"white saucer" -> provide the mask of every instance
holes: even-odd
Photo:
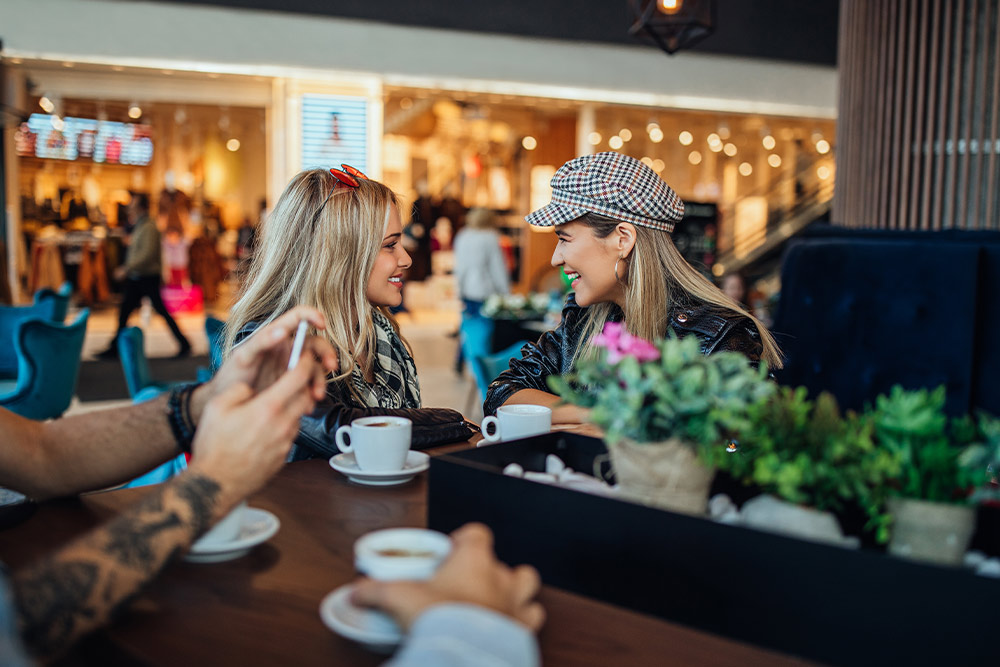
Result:
[[[352,583],[341,586],[330,593],[322,600],[319,610],[321,619],[326,626],[341,636],[365,645],[372,650],[389,653],[403,640],[403,633],[393,620],[382,613],[357,607],[350,602],[350,595],[355,585]]]
[[[213,563],[226,561],[241,557],[250,551],[254,547],[273,537],[280,527],[280,521],[274,514],[262,509],[249,507],[244,510],[242,523],[239,533],[235,539],[228,541],[209,544],[200,544],[196,542],[184,559],[189,562],[200,563]]]
[[[363,471],[357,465],[354,454],[341,453],[330,458],[329,463],[332,468],[345,475],[352,481],[359,484],[377,486],[384,486],[401,484],[410,480],[417,474],[428,469],[430,457],[425,453],[417,451],[409,451],[403,469],[398,471]]]

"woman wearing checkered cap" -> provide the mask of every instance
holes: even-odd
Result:
[[[697,335],[704,354],[725,350],[741,352],[754,362],[764,361],[772,368],[781,368],[781,353],[768,330],[739,304],[727,296],[685,261],[669,237],[675,223],[683,217],[683,203],[652,169],[630,157],[614,152],[578,157],[559,168],[551,182],[553,193],[551,203],[525,217],[530,224],[541,227],[554,227],[558,240],[551,262],[569,277],[572,288],[559,327],[542,335],[537,342],[525,346],[520,357],[490,385],[484,405],[484,414],[493,414],[500,405],[522,403],[553,406],[553,423],[574,423],[586,421],[586,411],[573,405],[559,405],[560,399],[547,391],[547,376],[572,372],[577,359],[589,349],[589,342],[610,321],[623,321],[629,333],[652,341],[673,332],[680,336]]]

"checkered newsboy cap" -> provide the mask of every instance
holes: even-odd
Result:
[[[603,152],[573,159],[557,170],[550,183],[553,191],[550,203],[526,216],[527,223],[537,226],[545,227],[563,224],[579,218],[587,212],[593,212],[607,217],[670,233],[676,222],[682,219],[685,207],[677,195],[653,170],[634,158],[615,152]]]

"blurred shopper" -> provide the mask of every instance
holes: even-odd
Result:
[[[509,294],[510,283],[505,260],[493,213],[487,208],[473,208],[467,214],[465,227],[456,235],[454,242],[454,273],[458,292],[463,304],[463,317],[476,316],[486,299],[495,294]],[[461,371],[463,358],[461,346],[459,346],[456,362],[456,370]]]
[[[455,258],[454,271],[458,291],[466,313],[477,313],[485,300],[493,294],[508,294],[510,289],[510,281],[493,214],[490,210],[483,208],[472,208],[467,215],[466,226],[455,236],[454,247]]]
[[[118,329],[108,348],[97,355],[102,358],[118,358],[117,336],[127,325],[129,317],[140,305],[143,297],[148,297],[154,309],[165,321],[180,346],[176,358],[189,356],[192,347],[181,331],[164,304],[161,294],[161,235],[155,223],[149,216],[149,199],[147,194],[135,193],[129,207],[129,219],[134,224],[124,265],[115,270],[116,279],[124,280],[124,293],[119,312]]]
[[[411,258],[412,263],[407,272],[407,279],[415,281],[424,281],[431,273],[431,247],[430,226],[436,218],[436,208],[428,194],[426,181],[422,181],[417,185],[418,197],[414,202],[411,211],[411,220],[404,230],[403,244]]]
[[[721,291],[728,297],[739,304],[745,310],[750,310],[748,295],[747,281],[741,273],[733,272],[725,275],[721,282]]]
[[[326,457],[339,453],[333,438],[338,427],[360,417],[375,415],[398,415],[413,421],[412,442],[415,447],[466,439],[473,433],[461,414],[453,410],[421,408],[420,387],[410,349],[389,309],[402,303],[403,274],[411,261],[401,242],[402,230],[397,197],[390,189],[345,165],[345,169],[316,169],[299,172],[286,187],[262,229],[251,267],[227,326],[225,356],[257,329],[298,305],[314,306],[327,317],[328,329],[322,333],[339,353],[340,370],[328,384],[326,397],[309,417],[303,419],[291,460]]]
[[[189,249],[190,243],[177,229],[168,229],[164,236],[163,247],[163,260],[166,266],[169,286],[181,287],[187,282],[188,276]]]
[[[218,298],[219,290],[219,285],[225,278],[225,268],[221,257],[218,252],[215,241],[204,233],[192,241],[189,251],[189,263],[190,279],[193,284],[202,288],[205,303],[213,303]]]
[[[576,423],[586,421],[588,411],[572,405],[561,405],[561,399],[548,391],[546,379],[551,373],[571,373],[578,358],[590,349],[590,343],[608,321],[623,321],[629,334],[653,341],[673,332],[680,336],[697,335],[704,355],[724,350],[741,352],[753,361],[765,360],[771,368],[781,368],[781,354],[769,331],[734,300],[724,294],[683,259],[669,235],[683,215],[683,203],[672,189],[650,168],[633,158],[614,152],[606,152],[577,158],[563,165],[552,178],[552,202],[525,217],[530,224],[541,227],[554,227],[558,240],[551,262],[569,276],[574,294],[569,295],[559,328],[543,334],[491,384],[484,405],[484,414],[493,414],[502,404],[527,403],[553,406],[553,423]]]

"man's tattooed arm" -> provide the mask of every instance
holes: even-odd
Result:
[[[57,654],[83,635],[105,623],[134,598],[163,568],[170,560],[182,552],[208,528],[215,514],[220,491],[220,485],[209,477],[190,472],[158,488],[120,516],[82,537],[42,563],[18,573],[13,582],[21,633],[27,648],[39,657]]]

